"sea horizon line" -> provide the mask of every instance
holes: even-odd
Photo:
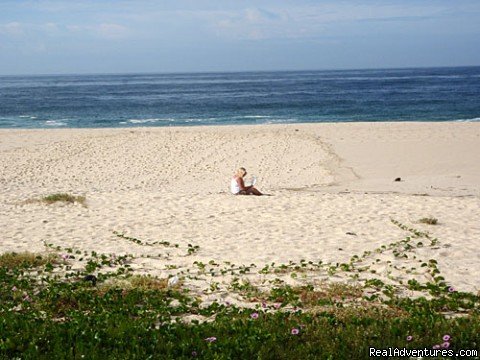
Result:
[[[295,69],[250,70],[222,70],[214,71],[216,70],[180,71],[169,71],[121,72],[86,72],[72,73],[68,72],[62,73],[48,73],[0,74],[0,78],[21,77],[44,77],[67,76],[94,76],[137,75],[176,75],[199,74],[231,74],[254,73],[282,73],[321,72],[336,72],[342,71],[346,72],[351,71],[373,71],[378,70],[382,71],[401,70],[444,69],[469,68],[475,68],[480,67],[480,63],[479,65],[459,65],[453,66],[449,65],[429,66],[416,66],[394,67],[388,67],[340,68]]]

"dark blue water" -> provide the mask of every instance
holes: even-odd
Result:
[[[0,128],[89,127],[109,127],[278,123],[361,121],[480,121],[480,67],[464,67],[460,68],[438,68],[371,70],[226,73],[159,74],[36,76],[0,76]]]

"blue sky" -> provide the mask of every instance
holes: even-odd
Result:
[[[0,74],[164,72],[270,70],[293,69],[332,69],[480,65],[480,0],[441,0],[323,1],[175,0],[84,0],[0,0]]]

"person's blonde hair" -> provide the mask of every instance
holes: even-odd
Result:
[[[240,167],[236,172],[236,175],[240,177],[243,177],[246,173],[246,169],[244,167]]]

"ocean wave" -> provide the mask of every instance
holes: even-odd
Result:
[[[422,75],[400,76],[348,76],[341,75],[337,76],[329,76],[314,78],[313,81],[375,81],[379,81],[402,80],[406,80],[429,79],[459,79],[468,77],[463,75]]]
[[[475,117],[477,118],[465,119],[457,119],[453,121],[460,122],[476,122],[480,121],[480,117]]]
[[[185,122],[189,123],[192,122],[201,122],[206,120],[202,118],[186,118],[184,119],[177,119],[177,121],[181,122]]]
[[[46,120],[44,123],[44,125],[49,126],[65,126],[66,124],[67,123],[57,120]]]
[[[264,124],[273,124],[296,123],[300,120],[297,118],[275,118],[277,119],[272,119],[267,121],[266,120]]]
[[[125,122],[120,122],[123,123],[130,123],[137,124],[148,123],[152,123],[160,121],[167,121],[171,122],[176,120],[172,118],[150,118],[148,119],[130,119]]]
[[[271,116],[257,115],[249,115],[245,116],[239,116],[239,118],[243,118],[250,119],[250,118],[254,119],[271,118]]]

